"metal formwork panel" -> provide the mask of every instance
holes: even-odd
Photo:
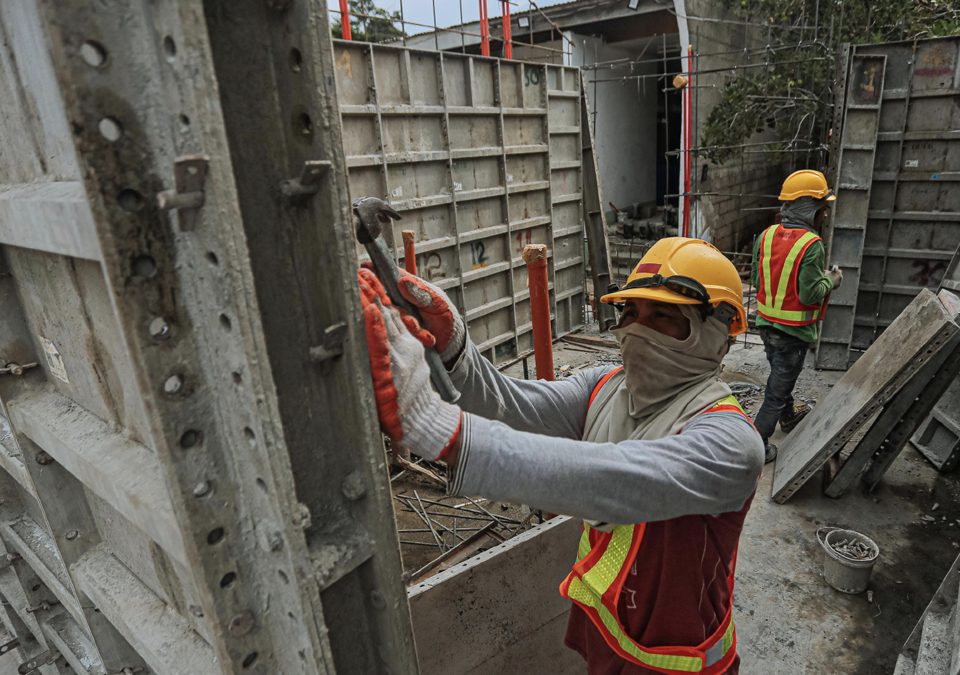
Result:
[[[356,266],[332,80],[333,54],[323,2],[232,3],[168,0],[105,3],[101,0],[0,2],[0,248],[0,623],[19,640],[20,658],[45,673],[415,673],[417,667],[371,391],[354,287]],[[322,188],[295,201],[281,198],[280,180],[294,178],[307,159],[327,167]],[[310,346],[323,344],[336,357],[312,363]],[[272,92],[252,104],[248,92],[252,82]]]
[[[548,244],[554,336],[558,336],[583,326],[584,272],[579,70],[571,68],[335,40],[336,74],[351,195],[385,196],[404,217],[389,233],[400,261],[402,253],[399,229],[415,230],[419,273],[445,290],[466,317],[471,338],[490,359],[498,364],[532,349],[532,330],[525,268],[520,255],[526,243]]]
[[[859,261],[861,273],[849,292],[856,292],[853,317],[829,337],[850,339],[849,363],[860,355],[923,288],[937,289],[943,279],[960,237],[960,67],[960,38],[952,37],[854,47],[851,58],[887,57],[874,160],[870,178],[872,185],[865,218],[859,213],[864,230],[864,242]],[[836,310],[832,299],[819,351],[825,352],[830,314]],[[839,351],[831,348],[833,366],[845,367]],[[857,109],[845,110],[844,135]],[[838,200],[837,211],[847,208]],[[818,357],[818,364],[827,366],[822,357]],[[851,281],[846,275],[843,290]]]
[[[864,272],[862,264],[867,218],[872,186],[872,177],[887,57],[853,53],[849,63],[845,101],[846,115],[840,141],[835,192],[838,198],[833,207],[829,247],[831,261],[842,269],[845,283],[831,295],[829,311],[825,314],[816,355],[816,365],[823,368],[845,369],[849,362],[850,345],[857,308],[857,289]]]

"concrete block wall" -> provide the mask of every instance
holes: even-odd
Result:
[[[693,191],[718,194],[701,197],[694,205],[692,216],[700,232],[708,232],[710,240],[723,250],[741,250],[750,246],[753,235],[772,222],[776,211],[740,210],[777,205],[776,198],[740,197],[730,195],[777,195],[783,178],[789,173],[789,167],[778,161],[775,155],[754,153],[758,148],[750,147],[742,160],[738,156],[716,165],[699,153],[693,157]],[[678,22],[685,25],[687,37],[695,52],[702,55],[694,68],[699,71],[713,71],[744,63],[743,54],[717,54],[766,44],[766,34],[755,27],[743,25],[719,3],[702,0],[676,0]],[[733,76],[731,71],[705,73],[695,78],[694,101],[695,147],[701,143],[704,125],[712,109],[720,99],[722,86]],[[754,143],[767,139],[767,134],[745,130],[741,142]]]

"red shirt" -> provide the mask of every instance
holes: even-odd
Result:
[[[699,645],[718,629],[731,602],[728,580],[745,517],[752,500],[752,495],[740,511],[725,513],[718,516],[692,515],[648,524],[636,558],[624,584],[618,609],[620,620],[629,635],[643,647]],[[579,652],[586,659],[589,675],[633,675],[659,672],[625,661],[607,646],[606,642],[582,609],[575,605],[571,609],[565,640],[567,646]],[[739,673],[739,656],[726,673]]]

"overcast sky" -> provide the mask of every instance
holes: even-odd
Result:
[[[446,27],[461,23],[461,5],[463,14],[463,22],[477,21],[479,17],[479,0],[435,0],[437,26]],[[403,0],[404,19],[423,24],[434,25],[433,12],[434,3],[429,0]],[[400,11],[400,0],[377,0],[377,5],[389,11]],[[488,0],[488,15],[492,17],[501,15],[501,4],[499,0]],[[512,0],[511,12],[522,12],[531,8],[527,0]],[[338,21],[339,0],[327,0],[328,8],[337,12],[331,12],[330,23]],[[538,6],[542,7],[561,3],[568,0],[535,0]],[[412,34],[429,30],[418,26],[407,26],[407,33]]]

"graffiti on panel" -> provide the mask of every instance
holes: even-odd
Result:
[[[472,267],[475,270],[487,267],[489,259],[485,251],[485,245],[483,241],[475,241],[470,244],[471,249]]]
[[[946,261],[914,260],[912,266],[917,270],[909,279],[913,282],[924,287],[938,287],[942,279],[947,266]]]
[[[446,274],[441,257],[437,253],[433,252],[427,256],[423,270],[424,278],[431,280],[445,278]]]

